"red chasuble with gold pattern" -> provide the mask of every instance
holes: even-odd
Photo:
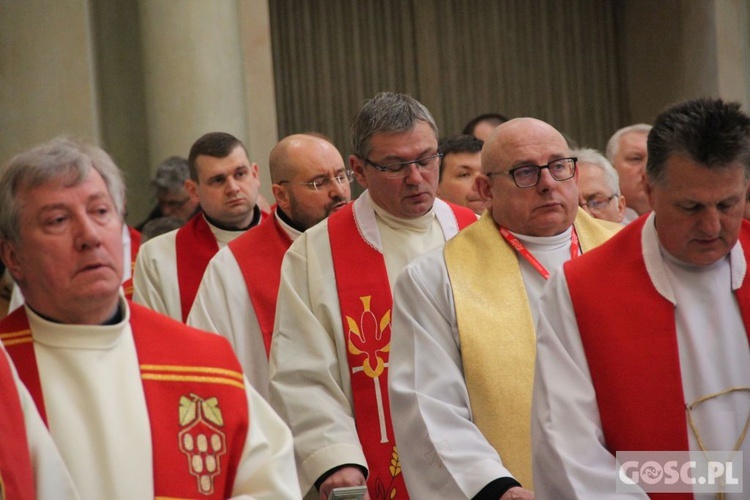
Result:
[[[244,447],[249,426],[248,405],[242,370],[230,345],[223,337],[199,331],[136,304],[129,303],[131,317],[130,322],[139,363],[151,430],[154,471],[154,497],[223,499],[230,496]],[[0,336],[13,360],[24,368],[18,374],[29,389],[41,413],[44,409],[31,332],[24,308],[20,308],[0,323]]]
[[[5,499],[34,500],[36,496],[33,473],[22,408],[8,360],[4,353],[0,353],[0,395],[2,395],[2,411],[0,411],[0,498]]]
[[[218,244],[202,213],[199,212],[177,231],[175,239],[178,283],[180,294],[182,321],[185,322],[192,306],[200,284],[201,279],[210,260],[219,250]]]
[[[280,282],[282,261],[286,251],[292,243],[290,238],[280,225],[276,217],[272,215],[256,227],[234,240],[228,244],[241,270],[263,337],[267,358],[269,354],[275,316],[276,302]]]
[[[367,484],[371,499],[376,500],[408,497],[393,436],[387,384],[387,372],[391,335],[391,318],[392,296],[383,254],[364,239],[359,230],[354,212],[354,204],[350,204],[328,218],[328,229],[344,332],[347,337],[347,352],[351,380],[355,419],[359,438],[369,469]],[[460,229],[477,220],[476,215],[467,209],[450,205]]]
[[[582,258],[569,261],[563,267],[596,395],[606,447],[613,455],[618,451],[689,451],[689,440],[673,304],[657,292],[649,276],[644,262],[641,241],[642,230],[647,217],[641,217],[627,226],[604,245],[593,250]],[[750,339],[750,285],[747,278],[735,294],[747,333]],[[750,233],[742,231],[740,240],[746,259],[750,261]],[[693,499],[693,494],[651,494],[654,499]],[[602,284],[606,290],[606,303],[602,303],[602,289]]]

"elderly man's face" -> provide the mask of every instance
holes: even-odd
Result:
[[[56,181],[34,188],[22,188],[18,195],[20,210],[20,237],[18,242],[2,242],[3,257],[13,276],[18,282],[28,304],[44,316],[66,323],[96,323],[107,319],[106,315],[115,312],[123,271],[122,222],[107,188],[100,174],[92,168],[83,182],[72,186],[68,182]],[[96,317],[97,312],[103,312],[105,317]]]
[[[509,121],[498,127],[482,155],[483,169],[493,173],[491,177],[483,176],[478,181],[481,195],[491,204],[492,216],[497,223],[511,231],[530,236],[550,236],[563,232],[573,223],[578,209],[578,189],[575,177],[562,181],[554,180],[547,169],[543,169],[538,184],[532,187],[518,188],[508,171],[516,167],[527,165],[545,165],[555,160],[570,156],[567,143],[561,134],[548,124],[534,119],[524,118]]]
[[[648,135],[644,132],[630,132],[620,137],[619,147],[612,163],[619,176],[621,193],[625,198],[627,205],[640,214],[648,211],[647,197],[645,187],[645,169],[647,161],[647,143]]]
[[[579,203],[593,217],[618,223],[624,220],[625,198],[615,193],[608,183],[605,172],[597,165],[578,161],[578,168]]]
[[[433,162],[431,170],[424,170],[414,164],[408,166],[408,174],[401,178],[388,178],[386,173],[377,170],[364,160],[352,155],[349,159],[351,167],[361,185],[367,189],[373,201],[391,215],[406,219],[416,218],[425,214],[432,208],[436,194],[439,175],[439,163]],[[410,131],[394,134],[374,134],[370,140],[371,149],[367,159],[373,163],[382,166],[400,162],[412,161],[436,155],[438,151],[438,144],[435,133],[428,123],[420,121]]]
[[[667,159],[664,179],[661,184],[648,184],[649,199],[655,213],[655,223],[660,243],[668,253],[684,263],[701,266],[712,264],[727,255],[738,240],[748,183],[742,165],[738,164],[718,169],[710,169],[682,156],[674,154]]]

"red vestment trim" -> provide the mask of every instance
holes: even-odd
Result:
[[[596,395],[606,447],[613,455],[618,451],[689,451],[689,441],[673,304],[657,292],[649,276],[644,261],[641,240],[643,227],[648,217],[641,217],[627,226],[606,243],[577,259],[568,261],[564,266],[569,291]],[[747,333],[750,337],[750,287],[746,278],[742,287],[735,292]],[[750,262],[750,224],[743,224],[740,240],[746,259]],[[692,494],[651,494],[652,498],[675,499],[693,498]],[[602,302],[602,290],[606,290],[606,302]]]
[[[8,359],[4,354],[0,352],[0,392],[3,404],[0,418],[0,498],[7,499],[32,500],[36,499],[34,478],[24,418],[20,400]]]
[[[202,277],[209,262],[219,249],[217,241],[203,215],[201,211],[195,215],[182,227],[177,231],[175,243],[176,247],[176,260],[178,283],[180,297],[182,321],[185,322],[195,299]]]
[[[244,447],[249,425],[248,405],[241,368],[228,341],[220,336],[199,331],[130,301],[130,322],[139,363],[151,430],[155,497],[190,498],[223,499],[230,496]],[[29,342],[8,345],[7,350],[16,364],[22,363],[25,369],[18,373],[37,403],[40,414],[44,411],[39,374],[36,368],[33,343]],[[30,329],[24,307],[19,309],[0,323],[0,332],[18,332],[24,334]],[[16,357],[30,353],[31,359]],[[4,342],[13,335],[3,336]]]
[[[393,437],[387,382],[391,332],[391,318],[392,296],[383,254],[371,246],[360,234],[353,210],[354,204],[349,204],[328,218],[328,229],[344,332],[352,387],[353,411],[360,441],[370,471],[367,481],[369,494],[373,500],[400,498],[408,498]],[[460,229],[476,221],[476,215],[468,209],[450,205]]]
[[[257,226],[228,244],[241,270],[263,337],[267,358],[270,352],[270,348],[273,331],[277,298],[280,281],[281,267],[284,255],[292,242],[288,235],[280,225],[276,217],[272,215]]]

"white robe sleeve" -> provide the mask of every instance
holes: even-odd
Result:
[[[292,436],[288,428],[270,406],[246,381],[250,423],[241,462],[238,469],[232,494],[234,499],[258,499],[277,500],[301,498],[294,459]]]
[[[29,392],[20,380],[9,358],[8,360],[18,392],[22,409],[33,470],[36,494],[36,498],[40,500],[57,500],[78,499],[79,497],[71,477],[53,440],[39,414],[35,404]],[[7,357],[5,350],[0,346],[1,355]]]
[[[220,334],[229,340],[251,384],[263,398],[268,399],[268,360],[261,330],[241,270],[231,249],[227,246],[221,249],[211,260],[204,274],[194,302],[187,320],[188,325],[204,330]]]
[[[295,444],[295,453],[302,492],[306,494],[322,474],[335,467],[345,464],[356,464],[366,468],[366,463],[353,418],[350,381],[339,304],[331,258],[326,221],[306,231],[295,241],[285,255],[282,267],[270,361],[270,401],[274,408],[291,428]]]
[[[182,321],[182,315],[178,281],[177,276],[176,249],[175,243],[177,230],[150,239],[140,247],[137,257],[133,280],[134,291],[133,296],[133,301],[161,313],[168,315],[178,321]]]
[[[406,485],[412,498],[472,498],[495,479],[512,476],[502,463],[500,457],[473,422],[468,393],[464,377],[453,299],[442,250],[438,249],[413,262],[400,275],[395,286],[391,353],[389,359],[389,390],[392,420]]]
[[[537,352],[532,407],[532,443],[534,486],[537,498],[566,500],[647,499],[645,494],[630,494],[616,493],[617,474],[615,457],[605,448],[603,435],[596,397],[568,289],[564,273],[559,269],[553,274],[540,299],[540,313],[537,325]]]

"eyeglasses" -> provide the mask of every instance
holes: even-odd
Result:
[[[572,178],[575,174],[577,158],[573,157],[557,159],[545,165],[524,165],[511,169],[506,172],[491,172],[487,174],[489,176],[501,174],[505,174],[512,177],[517,187],[522,188],[529,188],[537,185],[541,178],[541,173],[542,169],[547,169],[552,177],[557,181],[563,181]]]
[[[584,208],[588,207],[588,209],[594,212],[600,212],[606,209],[606,208],[612,200],[618,196],[616,193],[608,197],[597,195],[590,198],[583,203],[580,203],[579,206]]]
[[[329,188],[334,181],[340,185],[347,185],[352,182],[354,178],[354,174],[352,170],[345,170],[333,176],[319,178],[309,182],[279,181],[278,184],[286,183],[306,186],[313,190],[318,191]]]
[[[379,165],[366,158],[364,160],[365,164],[368,164],[380,172],[384,172],[386,178],[394,179],[406,177],[410,171],[410,165],[415,164],[418,168],[420,173],[437,169],[444,155],[443,153],[439,152],[433,155],[423,157],[415,160],[403,162],[399,162],[386,165]]]

